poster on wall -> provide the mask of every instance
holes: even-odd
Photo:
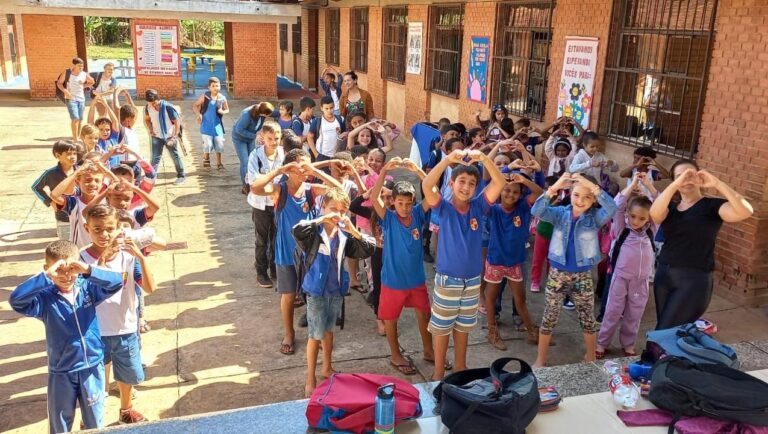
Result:
[[[178,37],[179,31],[178,26],[172,25],[135,24],[133,33],[136,64],[136,73],[140,75],[163,76],[180,76],[179,41]]]
[[[422,22],[414,22],[408,24],[408,43],[406,73],[420,75],[422,62]]]
[[[470,43],[468,72],[467,87],[467,98],[470,100],[485,103],[486,101],[487,77],[488,61],[490,46],[490,38],[486,36],[472,36]]]
[[[574,37],[568,36],[566,42],[558,101],[557,117],[566,116],[574,118],[584,129],[588,129],[592,105],[594,86],[594,80],[597,60],[598,38]]]

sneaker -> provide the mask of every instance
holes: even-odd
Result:
[[[273,266],[269,269],[269,276],[273,281],[277,281],[277,273],[276,268],[277,267]]]
[[[434,258],[431,254],[428,249],[425,249],[424,252],[423,258],[424,262],[430,263],[434,263],[435,262]]]
[[[336,325],[337,327],[341,327],[342,323],[342,320],[339,316],[336,320]]]
[[[536,293],[540,292],[540,284],[538,283],[532,283],[530,288],[531,292]]]
[[[308,325],[307,316],[306,312],[304,313],[303,313],[298,322],[299,327],[306,328]]]
[[[119,421],[118,419],[119,424],[130,424],[142,422],[147,421],[147,420],[142,414],[132,408],[132,407],[124,410],[120,409]]]
[[[568,299],[564,302],[563,307],[564,309],[569,310],[573,310],[575,309],[575,305],[572,300]]]
[[[270,288],[274,285],[273,284],[272,280],[265,274],[259,273],[257,276],[257,281],[259,285],[263,288]]]
[[[174,185],[181,185],[185,183],[186,182],[186,178],[182,176],[183,177],[177,177],[177,178],[174,183]]]

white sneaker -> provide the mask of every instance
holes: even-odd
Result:
[[[186,178],[184,177],[179,177],[175,180],[174,185],[181,185],[185,183],[186,182]]]

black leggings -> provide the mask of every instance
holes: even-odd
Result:
[[[371,258],[371,262],[373,286],[372,293],[368,296],[371,303],[375,314],[378,316],[378,311],[381,288],[381,275],[383,267],[383,250],[377,246]]]
[[[683,267],[673,267],[660,263],[657,268],[654,280],[654,292],[656,307],[657,323],[656,330],[665,329],[696,321],[704,314],[710,302],[713,289],[713,273],[699,269]]]

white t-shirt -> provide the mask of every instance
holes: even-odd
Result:
[[[127,148],[134,152],[141,157],[140,146],[138,137],[135,131],[131,128],[123,127],[123,134],[124,138],[123,142]],[[130,158],[128,154],[124,154],[120,156],[120,161],[134,161],[136,157],[130,156]]]
[[[68,213],[70,224],[70,240],[80,248],[84,247],[90,244],[92,241],[89,234],[85,229],[85,219],[83,215],[83,211],[87,207],[86,203],[82,202],[79,195],[74,195],[72,196],[66,196],[66,203],[63,208],[64,211]]]
[[[271,160],[264,155],[263,145],[254,149],[249,156],[248,167],[246,182],[251,184],[260,177],[276,169],[281,166],[284,158],[284,152],[281,146],[277,148],[277,155]],[[266,206],[274,206],[274,201],[272,196],[259,196],[249,191],[247,198],[248,204],[254,208],[264,211]],[[276,176],[272,182],[277,185],[283,176]],[[259,165],[259,160],[262,163]]]
[[[340,131],[340,126],[338,121],[335,117],[332,122],[327,120],[321,116],[319,129],[320,134],[316,144],[316,148],[319,153],[332,158],[337,149],[338,136]]]
[[[67,84],[67,89],[72,96],[71,101],[77,101],[84,102],[85,100],[84,86],[87,80],[87,73],[84,71],[82,71],[78,74],[72,73]]]
[[[121,252],[101,267],[111,271],[121,273],[124,287],[96,307],[97,318],[102,336],[115,336],[138,332],[138,315],[137,311],[138,301],[136,292],[135,269],[136,258],[126,252]],[[93,257],[87,250],[82,250],[81,255],[82,260],[87,264],[94,265],[98,264],[98,258]]]
[[[109,91],[112,84],[112,79],[110,78],[108,79],[102,76],[102,78],[98,86],[93,90],[97,93],[103,93]],[[109,103],[111,103],[113,98],[113,93],[109,93],[102,96]]]
[[[336,91],[332,90],[331,89],[330,95],[333,100],[334,106],[334,111],[335,113],[339,112],[340,108],[339,103],[339,96],[338,96]]]
[[[170,118],[168,115],[167,110],[163,115],[165,118],[166,134],[163,138],[160,125],[159,114],[158,110],[156,109],[150,104],[148,107],[148,113],[150,117],[152,128],[157,137],[163,139],[167,139],[173,137],[173,133],[174,129]]]

